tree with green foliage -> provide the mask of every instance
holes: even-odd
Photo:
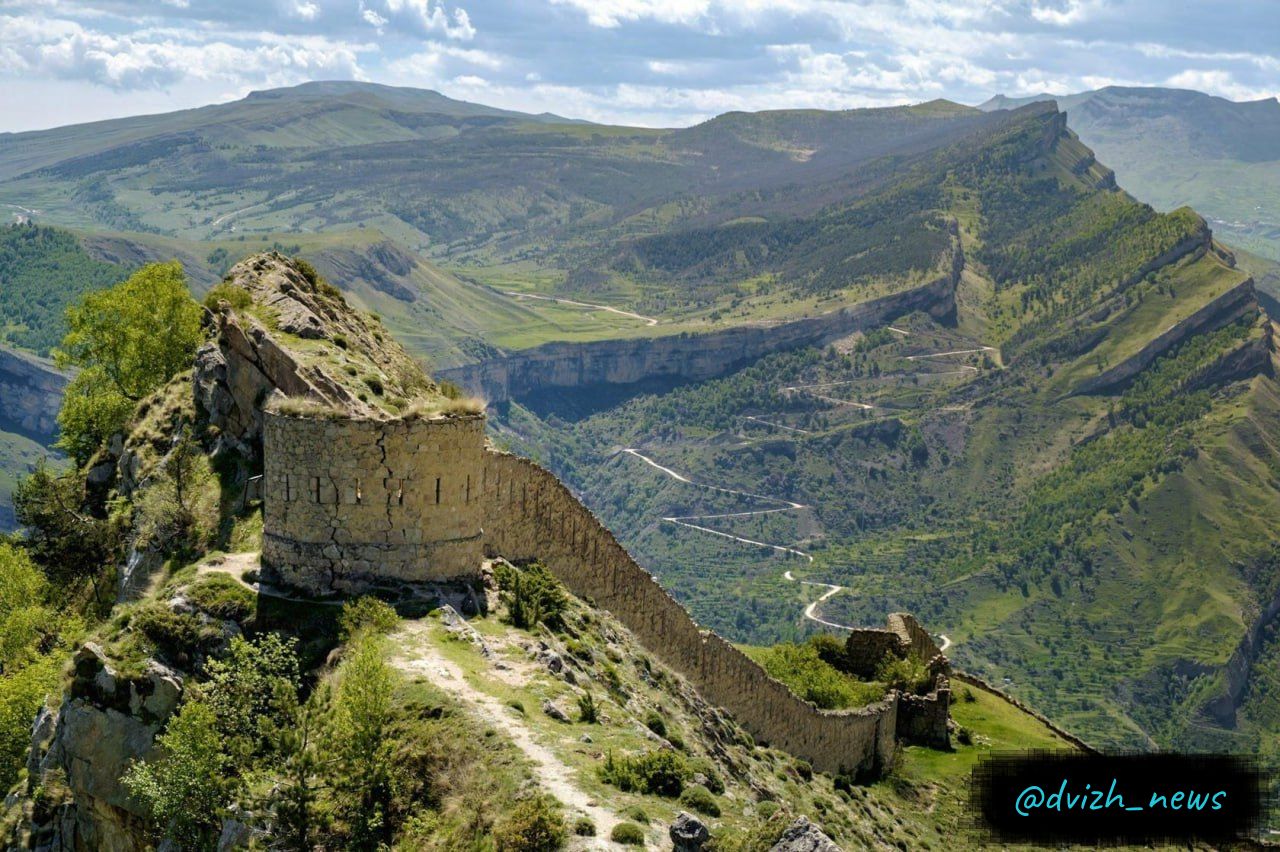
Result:
[[[20,481],[13,495],[16,517],[24,529],[24,542],[29,553],[55,587],[65,591],[73,590],[86,580],[92,584],[96,597],[99,591],[99,578],[111,563],[116,552],[118,536],[111,521],[94,517],[84,509],[85,495],[85,478],[77,469],[58,473],[42,460],[31,475]]]
[[[58,686],[61,657],[54,653],[61,621],[48,603],[48,581],[22,549],[9,543],[0,543],[0,789],[8,789],[16,778],[30,740],[31,722],[42,703]]]
[[[317,748],[317,738],[322,729],[325,713],[329,703],[330,691],[327,686],[313,693],[306,702],[295,702],[286,711],[283,723],[279,726],[274,746],[280,773],[278,783],[273,786],[268,796],[267,804],[274,814],[281,847],[299,852],[309,852],[315,847],[316,839],[326,828],[328,811],[321,797],[323,766]]]
[[[87,294],[80,303],[67,310],[68,331],[54,357],[59,367],[82,369],[68,387],[59,421],[62,434],[60,443],[81,465],[104,440],[124,426],[136,403],[190,365],[202,335],[202,309],[190,296],[181,264],[174,262],[147,265],[113,288]]]
[[[231,761],[225,749],[215,709],[204,702],[193,701],[185,704],[169,723],[165,731],[157,740],[159,756],[150,760],[133,764],[121,779],[125,787],[145,807],[157,838],[167,838],[178,841],[184,849],[210,850],[216,847],[222,813],[238,783],[229,769]]]
[[[385,659],[386,643],[381,637],[366,634],[357,639],[339,670],[328,734],[328,745],[332,750],[330,781],[337,818],[345,830],[347,848],[364,850],[377,848],[391,839],[388,812],[392,794],[392,740],[389,729],[392,718],[392,693],[396,684],[396,674]]]
[[[213,711],[227,750],[242,767],[253,757],[266,753],[280,736],[280,725],[291,723],[300,685],[299,663],[295,648],[296,640],[267,632],[251,641],[238,636],[232,639],[226,656],[207,663],[208,680],[199,687],[203,700]]]

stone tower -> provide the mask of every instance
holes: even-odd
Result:
[[[482,556],[482,480],[485,454],[483,414],[427,419],[332,419],[264,413],[263,569],[268,579],[313,594],[351,593],[395,581],[414,583],[477,578]]]

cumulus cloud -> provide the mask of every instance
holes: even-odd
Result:
[[[1087,20],[1103,8],[1104,4],[1101,0],[1065,0],[1065,2],[1047,3],[1034,2],[1031,9],[1032,17],[1037,21],[1060,27],[1066,27],[1081,23]]]
[[[360,8],[365,20],[380,28],[393,21],[405,24],[423,35],[443,35],[450,39],[469,40],[475,37],[476,31],[466,10],[462,8],[447,9],[443,3],[434,3],[430,0],[374,0],[367,6],[361,1]]]
[[[201,80],[254,81],[270,85],[281,85],[315,77],[363,77],[358,58],[361,46],[314,37],[285,39],[260,33],[239,43],[213,39],[199,44],[161,35],[117,35],[91,30],[74,21],[33,17],[0,16],[0,72],[42,75],[58,79],[79,79],[118,89],[161,88],[186,78]]]
[[[497,70],[503,67],[503,58],[481,50],[463,48],[442,43],[427,43],[422,51],[391,61],[385,69],[399,82],[427,85],[436,85],[441,81],[457,74],[464,69],[478,69]]]

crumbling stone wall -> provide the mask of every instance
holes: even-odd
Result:
[[[925,695],[905,694],[900,695],[896,731],[898,738],[907,742],[945,749],[950,747],[949,731],[949,709],[951,702],[950,680],[944,675],[938,675],[931,692]]]
[[[885,629],[865,628],[852,630],[846,640],[845,654],[838,667],[858,677],[872,678],[887,653],[903,659],[913,655],[924,662],[933,678],[933,687],[927,695],[904,694],[900,696],[896,724],[896,734],[899,739],[939,748],[949,748],[950,664],[930,635],[914,617],[907,613],[894,613],[887,616]]]
[[[910,613],[892,613],[886,619],[888,629],[900,637],[907,655],[917,656],[926,663],[930,663],[942,652],[926,629]]]
[[[483,416],[398,420],[304,418],[265,413],[263,424],[264,460],[263,567],[267,580],[314,594],[364,591],[370,587],[396,581],[414,583],[477,578],[482,557],[482,485],[484,450]]]
[[[613,613],[636,634],[639,641],[688,679],[705,698],[727,709],[757,739],[808,760],[817,770],[829,772],[875,770],[892,764],[898,704],[896,693],[869,707],[843,711],[824,711],[798,698],[727,641],[698,625],[652,576],[642,569],[608,531],[555,476],[527,459],[491,451],[486,454],[482,482],[485,550],[512,560],[539,559],[574,593]]]

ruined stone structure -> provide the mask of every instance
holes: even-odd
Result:
[[[709,700],[727,709],[758,740],[788,751],[829,772],[876,771],[891,764],[898,730],[899,697],[895,692],[869,707],[828,712],[800,699],[724,639],[700,627],[648,572],[639,566],[611,534],[552,474],[528,460],[486,448],[483,416],[411,420],[305,418],[268,413],[263,416],[264,500],[263,572],[270,581],[314,594],[352,593],[382,585],[478,579],[483,554],[516,560],[539,559],[574,593],[615,614],[652,651],[685,677]]]

